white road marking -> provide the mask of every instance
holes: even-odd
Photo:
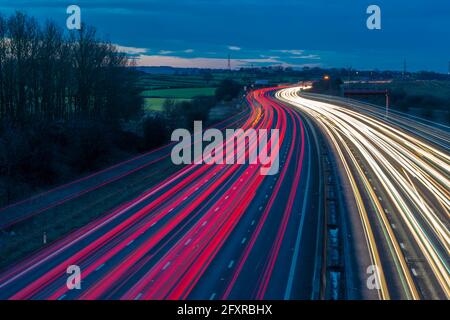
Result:
[[[98,271],[106,264],[104,263],[102,264],[95,269],[95,271]]]

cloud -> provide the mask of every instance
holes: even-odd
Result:
[[[164,55],[170,54],[174,53],[174,51],[166,50],[161,50],[160,49],[159,54]]]
[[[304,55],[294,56],[288,57],[291,59],[304,59],[319,60],[321,59],[320,56],[319,56],[315,54],[307,54],[309,55]]]
[[[228,49],[234,51],[239,51],[242,49],[240,47],[234,46],[228,46]]]
[[[175,56],[146,55],[140,55],[136,60],[137,66],[169,66],[179,68],[203,68],[220,69],[224,69],[227,67],[228,59],[208,58],[187,58]]]
[[[148,52],[148,49],[135,47],[121,46],[123,45],[114,44],[114,45],[117,49],[120,52],[132,55],[136,55],[146,53]]]
[[[304,52],[304,50],[271,50],[274,52],[278,52],[286,54],[297,55],[302,55]]]
[[[261,53],[260,57],[262,58],[275,59],[280,59],[280,56],[262,55]]]
[[[202,57],[190,58],[175,56],[147,55],[141,55],[136,58],[136,64],[139,66],[169,66],[179,68],[197,68],[220,69],[224,69],[228,68],[228,59],[216,58],[208,58]],[[266,58],[261,59],[231,59],[232,68],[238,69],[239,68],[253,66],[278,66],[298,68],[306,66],[320,66],[320,64],[293,64],[276,59]]]

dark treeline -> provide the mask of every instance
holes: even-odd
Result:
[[[313,83],[313,87],[310,92],[325,94],[332,95],[341,95],[343,82],[340,78],[333,78],[329,80],[320,80]]]
[[[124,54],[119,52],[115,46],[98,38],[94,29],[86,26],[80,30],[66,31],[50,21],[40,25],[34,18],[19,12],[9,17],[0,17],[0,207],[39,191],[73,179],[128,157],[144,150],[143,139],[135,133],[123,131],[122,126],[125,121],[139,117],[142,106],[141,90],[139,86],[140,74],[130,66],[132,61]]]
[[[66,32],[50,21],[41,26],[33,18],[19,12],[8,18],[0,17],[0,119],[16,122],[21,122],[31,119],[67,120],[74,119],[94,119],[115,120],[128,117],[137,111],[140,106],[138,88],[134,85],[136,73],[125,67],[130,64],[126,55],[118,52],[112,44],[98,40],[94,29],[83,26],[81,30]]]

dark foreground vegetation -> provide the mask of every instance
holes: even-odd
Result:
[[[165,100],[163,107],[163,112],[155,114],[147,118],[144,122],[144,128],[145,146],[148,148],[154,148],[162,145],[170,140],[171,133],[178,128],[182,128],[193,129],[194,121],[202,121],[205,126],[211,125],[209,117],[210,110],[220,101],[229,102],[236,98],[242,89],[242,86],[236,81],[229,79],[224,79],[219,83],[214,96],[210,97],[196,97],[188,101],[177,102],[170,99]]]
[[[132,60],[113,45],[98,38],[94,29],[86,26],[77,31],[66,31],[51,22],[40,24],[33,18],[19,12],[10,17],[0,17],[0,208],[37,192],[42,191],[161,145],[170,140],[170,133],[175,128],[192,126],[194,120],[207,121],[209,110],[220,100],[229,100],[236,96],[241,87],[229,79],[220,82],[217,97],[196,97],[190,101],[178,102],[167,101],[163,115],[145,117],[142,108],[142,91],[146,89],[142,84],[143,73],[132,66]],[[132,131],[126,124],[135,123]]]
[[[135,117],[140,113],[142,104],[138,84],[139,73],[131,68],[129,59],[112,45],[97,38],[94,28],[83,27],[80,31],[66,32],[50,21],[41,26],[32,18],[22,13],[17,13],[9,18],[0,17],[0,206],[7,204],[34,191],[71,179],[79,175],[113,162],[127,154],[136,152],[139,148],[134,138],[120,129],[120,122]]]

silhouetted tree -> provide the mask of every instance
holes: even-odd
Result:
[[[235,81],[230,79],[226,79],[222,81],[221,82],[216,90],[215,95],[217,100],[220,101],[230,101],[236,97],[237,97],[241,89],[241,85]]]
[[[80,29],[66,33],[52,22],[48,22],[42,27],[32,18],[20,12],[7,19],[0,17],[0,119],[22,122],[32,119],[50,119],[57,120],[86,119],[108,121],[116,121],[120,119],[127,119],[136,114],[140,109],[142,102],[138,85],[138,74],[133,68],[127,68],[131,63],[126,55],[119,52],[114,45],[97,39],[95,29],[85,26]]]

